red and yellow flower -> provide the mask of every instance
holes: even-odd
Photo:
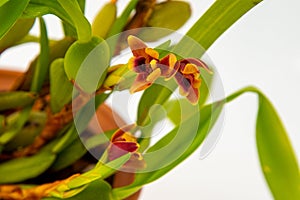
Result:
[[[136,78],[130,89],[131,93],[137,92],[145,89],[151,86],[151,85],[158,77],[164,77],[166,81],[173,77],[174,77],[179,86],[180,90],[180,94],[186,97],[192,104],[197,104],[199,97],[199,89],[201,85],[201,80],[199,67],[203,68],[210,72],[210,71],[206,64],[202,61],[198,59],[193,58],[189,58],[178,60],[174,54],[170,53],[164,57],[160,59],[158,52],[151,48],[147,47],[145,43],[139,39],[133,36],[128,36],[128,43],[134,56],[129,60],[128,65],[129,69],[137,73]]]
[[[145,163],[142,156],[138,151],[139,147],[139,145],[136,138],[132,135],[130,131],[134,129],[136,126],[134,123],[133,125],[129,125],[121,128],[119,129],[112,135],[108,149],[108,159],[111,161],[124,155],[131,152],[131,156],[129,160],[124,164],[123,169],[131,169],[129,170],[136,169],[140,169],[145,167]]]

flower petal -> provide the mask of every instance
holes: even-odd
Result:
[[[121,139],[123,135],[127,132],[128,132],[136,127],[136,125],[134,124],[129,124],[131,125],[127,125],[122,127],[115,131],[113,135],[112,136],[110,141],[114,142],[115,141],[120,141],[120,137]]]
[[[139,56],[143,56],[147,53],[145,53],[145,48],[146,50],[147,46],[143,41],[138,38],[134,36],[131,35],[127,37],[128,44],[134,56],[138,57]]]
[[[142,73],[138,74],[135,80],[130,89],[130,93],[134,93],[140,91],[141,91],[151,86],[152,82],[147,81],[147,78],[149,74],[145,73]]]
[[[130,142],[118,141],[120,142],[115,142],[110,145],[108,151],[108,157],[110,161],[120,157],[125,154],[131,152],[136,152],[138,150],[139,146],[139,144],[135,142]]]
[[[147,76],[146,81],[153,83],[161,74],[161,72],[160,68],[156,68],[154,71]]]

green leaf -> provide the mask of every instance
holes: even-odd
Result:
[[[85,17],[77,1],[67,0],[57,0],[59,3],[65,10],[68,13],[72,20],[74,25],[75,25],[78,37],[79,42],[84,43],[85,43],[89,42],[92,38],[91,30],[91,26],[89,22]]]
[[[5,146],[5,151],[13,151],[19,149],[28,145],[32,144],[32,143],[37,135],[39,135],[42,130],[43,129],[47,119],[47,115],[45,112],[35,111],[31,111],[25,126],[22,127],[15,137],[12,138]]]
[[[50,43],[49,62],[50,63],[52,62],[56,59],[65,57],[65,54],[67,50],[74,41],[75,40],[69,37],[66,37],[61,40]],[[22,85],[21,89],[24,90],[29,90],[33,77],[35,69],[36,68],[38,64],[39,56],[37,56],[32,62],[30,65],[25,77],[24,83]],[[46,77],[49,77],[49,74],[47,74]]]
[[[77,135],[77,137],[75,140],[71,141],[71,144],[63,149],[57,156],[57,158],[54,163],[51,167],[51,170],[57,171],[69,166],[79,159],[87,152],[86,148],[82,143],[79,137]]]
[[[51,66],[50,67],[50,92],[51,98],[50,100],[51,110],[54,114],[55,113],[59,112],[64,106],[72,100],[72,94],[73,86],[66,75],[64,68],[64,59],[60,58],[52,62]]]
[[[126,25],[130,16],[132,12],[135,8],[138,2],[138,0],[130,0],[130,1],[127,6],[122,13],[114,22],[114,23],[109,31],[108,36],[109,37],[120,33]]]
[[[110,176],[125,163],[128,161],[131,155],[130,154],[126,154],[106,164],[98,163],[95,168],[72,179],[69,182],[60,184],[57,187],[55,191],[51,192],[50,196],[59,197],[63,197],[71,193],[72,195],[72,191],[75,191],[75,194],[77,189],[80,189],[97,180],[102,180]]]
[[[29,105],[34,102],[34,101],[37,97],[35,93],[31,92],[15,91],[11,92],[1,92],[0,95],[0,111],[6,110],[9,109],[21,108],[26,106]]]
[[[64,198],[64,199],[69,200],[81,200],[85,199],[90,200],[94,199],[101,200],[112,200],[111,191],[111,186],[106,181],[102,180],[96,180],[92,182],[82,191],[81,188],[69,191],[69,192],[64,195],[68,196],[72,196],[73,197],[68,198]],[[57,200],[61,198],[55,198],[51,197],[49,198],[43,198],[43,200]],[[76,194],[77,195],[73,196],[72,195]],[[75,193],[80,192],[77,194]]]
[[[12,140],[17,134],[19,134],[24,125],[27,121],[31,110],[31,106],[28,106],[15,115],[13,116],[17,117],[11,121],[13,122],[8,122],[8,127],[5,131],[0,137],[0,144],[5,144]]]
[[[27,17],[31,18],[40,17],[47,14],[53,14],[55,15],[71,26],[75,26],[72,21],[70,17],[67,13],[60,5],[57,1],[58,0],[46,0],[48,1],[42,0],[30,0],[29,4],[28,5],[24,11],[23,16],[23,17]]]
[[[149,120],[148,115],[150,109],[152,105],[158,104],[160,105],[164,103],[168,99],[175,89],[176,89],[177,85],[175,81],[171,81],[165,82],[161,82],[157,84],[153,84],[151,87],[144,91],[144,92],[142,96],[138,107],[138,118],[137,116],[138,122],[137,120],[138,125],[145,125],[148,121]]]
[[[75,126],[73,124],[68,130],[59,140],[52,149],[52,152],[56,154],[60,152],[66,147],[74,141],[78,136],[78,134]]]
[[[268,99],[260,93],[259,100],[259,108],[257,116],[256,129],[256,135],[257,147],[261,165],[263,171],[266,179],[272,192],[274,198],[279,200],[294,199],[300,199],[300,177],[299,168],[297,161],[290,143],[285,129],[279,117],[274,108]]]
[[[192,27],[187,33],[186,35],[197,42],[206,50],[230,27],[240,18],[246,13],[260,2],[263,0],[217,0],[200,18]],[[178,54],[183,56],[201,57],[204,52],[195,51],[194,46],[189,42],[189,38],[184,38],[175,48],[175,50]]]
[[[78,41],[72,44],[66,54],[64,62],[65,71],[69,79],[70,80],[74,80],[79,87],[83,90],[88,93],[92,93],[96,91],[102,84],[106,76],[107,70],[110,60],[110,51],[108,46],[106,42],[102,39],[93,36],[92,40],[86,43],[81,43]]]
[[[0,7],[5,4],[5,3],[9,1],[10,0],[0,0]]]
[[[23,181],[27,179],[35,177],[39,175],[45,171],[47,169],[48,169],[55,159],[55,155],[48,151],[43,151],[41,152],[36,154],[32,156],[28,157],[17,158],[0,164],[0,184],[9,183],[11,183]]]
[[[29,1],[30,0],[21,0],[23,1],[15,0],[10,0],[5,3],[6,2],[1,2],[2,6],[0,8],[0,17],[1,21],[0,34],[0,39],[7,33],[17,20],[22,14],[22,13],[25,9]]]
[[[92,29],[93,35],[103,38],[107,38],[106,37],[116,18],[117,10],[116,3],[114,2],[109,2],[105,4],[98,13],[95,18],[92,25]]]
[[[35,20],[34,18],[29,18],[31,19],[19,19],[8,32],[4,35],[0,41],[0,53],[4,51],[6,49],[14,45],[23,38],[27,35],[33,25]]]
[[[175,29],[176,30],[183,26],[190,17],[191,15],[191,9],[189,3],[181,1],[166,1],[155,5],[152,13],[147,22],[147,27],[155,27],[153,28],[148,28],[140,30],[137,36],[143,40],[149,42],[157,41],[161,38],[173,33]],[[157,29],[157,27],[160,28],[162,29]]]
[[[49,54],[50,49],[49,48],[49,44],[46,26],[44,21],[43,18],[39,18],[40,26],[40,53],[37,65],[34,72],[31,87],[31,91],[37,92],[40,91],[43,85],[45,79],[48,73],[49,67]]]

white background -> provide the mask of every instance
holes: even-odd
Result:
[[[300,83],[300,30],[299,26],[300,12],[300,2],[296,0],[265,0],[246,15],[217,40],[213,46],[208,51],[221,76],[226,94],[227,95],[245,86],[254,85],[260,88],[271,100],[278,111],[285,125],[299,161],[300,153],[299,119],[300,107]],[[258,161],[255,140],[255,120],[257,109],[257,97],[252,94],[246,94],[226,106],[226,116],[222,136],[213,152],[203,160],[199,160],[199,151],[196,152],[175,169],[162,178],[144,188],[141,199],[145,200],[162,199],[176,199],[232,200],[273,199],[265,182]],[[38,51],[38,45],[33,45],[14,49],[2,55],[0,61],[0,66],[10,66],[10,69],[25,70],[28,62]],[[184,34],[193,23],[209,6],[214,1],[208,0],[191,1],[193,9],[193,16],[180,32]],[[51,37],[56,38],[62,37],[60,25],[54,16],[46,16],[47,24]],[[104,0],[87,0],[87,15],[90,21],[94,18],[97,11],[103,4]],[[120,7],[126,4],[127,0],[119,0]],[[36,25],[33,32],[39,32]]]

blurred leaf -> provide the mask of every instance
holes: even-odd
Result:
[[[47,14],[53,14],[57,16],[69,25],[74,26],[72,21],[70,17],[67,13],[60,5],[57,1],[58,0],[46,0],[48,1],[42,0],[30,0],[30,2],[24,11],[23,16],[23,17],[27,17],[31,18],[40,17]]]
[[[160,105],[164,103],[170,96],[173,92],[176,89],[177,85],[175,81],[171,81],[155,84],[153,84],[149,89],[145,90],[141,98],[138,108],[138,118],[137,116],[138,122],[137,120],[138,125],[144,125],[148,122],[149,118],[148,114],[150,109],[152,105],[158,104]]]
[[[74,39],[73,39],[69,37],[66,37],[61,40],[50,43],[49,62],[50,63],[54,61],[56,59],[65,57],[65,54],[70,45],[74,42]],[[22,85],[21,90],[29,90],[33,77],[34,72],[36,67],[37,67],[39,56],[37,56],[31,63],[25,77],[24,83]],[[48,78],[49,76],[47,73],[46,77]]]
[[[64,149],[75,140],[78,136],[77,131],[75,125],[72,124],[72,125],[68,130],[59,140],[52,149],[52,152],[56,154],[60,152]]]
[[[95,92],[102,84],[105,78],[109,64],[110,60],[110,51],[108,46],[106,42],[102,39],[95,37],[93,37],[91,41],[86,43],[81,43],[78,41],[72,44],[66,54],[64,62],[65,71],[69,79],[70,80],[74,80],[78,86],[86,92],[91,93]]]
[[[40,53],[37,65],[34,72],[31,87],[31,91],[38,92],[40,91],[44,83],[46,77],[48,73],[49,67],[49,50],[49,44],[46,26],[44,21],[43,18],[39,18],[40,26]]]
[[[50,67],[50,90],[51,100],[50,98],[51,110],[54,114],[55,113],[59,112],[64,106],[72,100],[72,94],[73,86],[66,75],[64,68],[64,59],[60,58],[52,62],[52,63]]]
[[[260,93],[259,100],[259,108],[257,117],[256,134],[257,147],[262,169],[263,172],[275,199],[281,200],[294,199],[300,199],[300,175],[299,168],[297,161],[290,143],[285,129],[279,117],[274,108],[268,99]]]
[[[0,39],[7,33],[17,20],[22,14],[26,7],[29,1],[30,0],[21,0],[23,1],[15,0],[10,0],[5,3],[4,1],[0,3],[3,5],[0,8],[0,17],[1,21],[0,32]]]
[[[102,180],[96,180],[92,182],[91,182],[82,192],[80,187],[79,190],[80,191],[76,191],[79,189],[71,190],[69,193],[65,194],[69,196],[73,194],[72,193],[76,195],[69,198],[65,198],[63,199],[70,200],[84,200],[82,199],[91,200],[93,199],[98,200],[113,200],[113,198],[111,196],[111,186],[106,181]],[[48,198],[43,198],[43,200],[58,200],[62,198],[59,198],[50,197]],[[75,192],[79,192],[81,193],[76,194],[77,193]]]
[[[62,183],[58,185],[54,191],[49,194],[52,196],[59,197],[63,197],[68,194],[72,193],[73,189],[74,190],[75,194],[77,189],[81,190],[81,188],[97,180],[102,180],[110,176],[125,163],[128,161],[131,155],[130,154],[126,154],[110,162],[105,164],[99,163],[96,167],[89,171],[80,175],[80,176],[75,177],[66,183]]]
[[[82,143],[80,139],[77,134],[77,138],[74,140],[67,146],[61,151],[59,152],[55,161],[53,165],[51,166],[51,170],[57,171],[65,168],[69,166],[79,159],[87,152],[86,148]]]
[[[166,147],[164,151],[160,151],[160,156],[147,162],[147,168],[144,170],[151,169],[158,169],[148,172],[137,173],[134,181],[131,185],[119,188],[113,189],[113,194],[117,197],[122,199],[127,197],[138,190],[144,185],[153,181],[159,178],[171,170],[185,159],[195,151],[199,147],[218,118],[222,110],[224,102],[220,101],[213,104],[208,105],[202,108],[200,112],[200,121],[198,127],[197,133],[194,138],[185,137],[189,135],[193,135],[193,129],[186,128],[184,134],[177,133],[181,126],[186,127],[193,127],[195,122],[194,117],[197,113],[193,115],[187,119],[180,125],[164,137],[147,151],[147,153],[154,152],[162,148]],[[171,162],[163,168],[161,163],[169,163],[165,161],[168,160]],[[170,157],[174,156],[174,155],[179,157],[175,159]],[[145,154],[145,160],[146,158],[147,154]]]
[[[92,25],[92,29],[93,35],[97,36],[101,38],[106,38],[106,37],[116,18],[117,11],[116,2],[114,2],[110,1],[103,6],[96,16],[94,20]]]
[[[38,97],[32,92],[14,91],[12,92],[1,92],[0,95],[0,111],[4,110],[11,109],[21,108],[26,106],[29,105],[34,102],[34,100]]]
[[[10,0],[0,0],[0,7],[5,4],[5,3],[9,1]]]
[[[31,19],[19,19],[8,32],[4,35],[0,41],[0,53],[2,52],[9,47],[13,46],[14,45],[23,38],[27,35],[33,25],[35,20],[34,18],[29,18]]]
[[[109,130],[111,131],[107,131],[103,133],[100,133],[91,137],[88,138],[84,143],[86,147],[88,150],[96,147],[103,144],[108,143],[111,137],[116,130]]]
[[[138,3],[138,0],[130,0],[130,1],[127,6],[122,13],[114,22],[110,30],[109,29],[108,37],[110,37],[114,35],[119,34],[123,29],[127,23],[130,16],[130,15],[135,8],[137,3]]]
[[[157,4],[155,7],[152,14],[147,23],[148,26],[164,28],[175,30],[179,29],[190,17],[191,15],[191,9],[189,3],[181,1],[167,1]]]
[[[84,107],[77,112],[75,117],[74,120],[75,125],[79,135],[85,130],[89,123],[91,119],[94,115],[99,105],[100,105],[108,98],[110,94],[107,94],[104,93],[100,94],[91,99]]]
[[[183,26],[188,19],[190,18],[191,14],[191,9],[189,3],[182,1],[166,1],[155,5],[152,13],[147,22],[147,27],[154,27],[153,29],[151,28],[143,29],[136,35],[140,38],[145,41],[150,42],[156,41],[163,37],[173,33],[175,29],[176,30]],[[157,29],[157,27],[161,28],[163,29]]]
[[[12,160],[10,160],[0,164],[0,184],[9,183],[11,183],[23,181],[27,179],[35,177],[39,175],[45,171],[47,169],[48,169],[55,159],[55,155],[48,151],[43,151],[41,152],[29,157],[16,158]]]
[[[35,111],[31,111],[28,120],[25,125],[14,138],[11,139],[5,146],[5,151],[12,151],[26,146],[32,144],[35,138],[40,132],[44,128],[45,122],[46,124],[47,115],[45,112]]]
[[[8,122],[8,124],[7,128],[4,133],[0,136],[0,144],[6,144],[18,134],[19,134],[24,125],[27,121],[31,110],[31,106],[28,106],[15,115],[17,117],[11,121],[13,122]]]
[[[1,135],[4,131],[6,127],[6,121],[5,116],[1,115],[0,116],[0,137]]]

